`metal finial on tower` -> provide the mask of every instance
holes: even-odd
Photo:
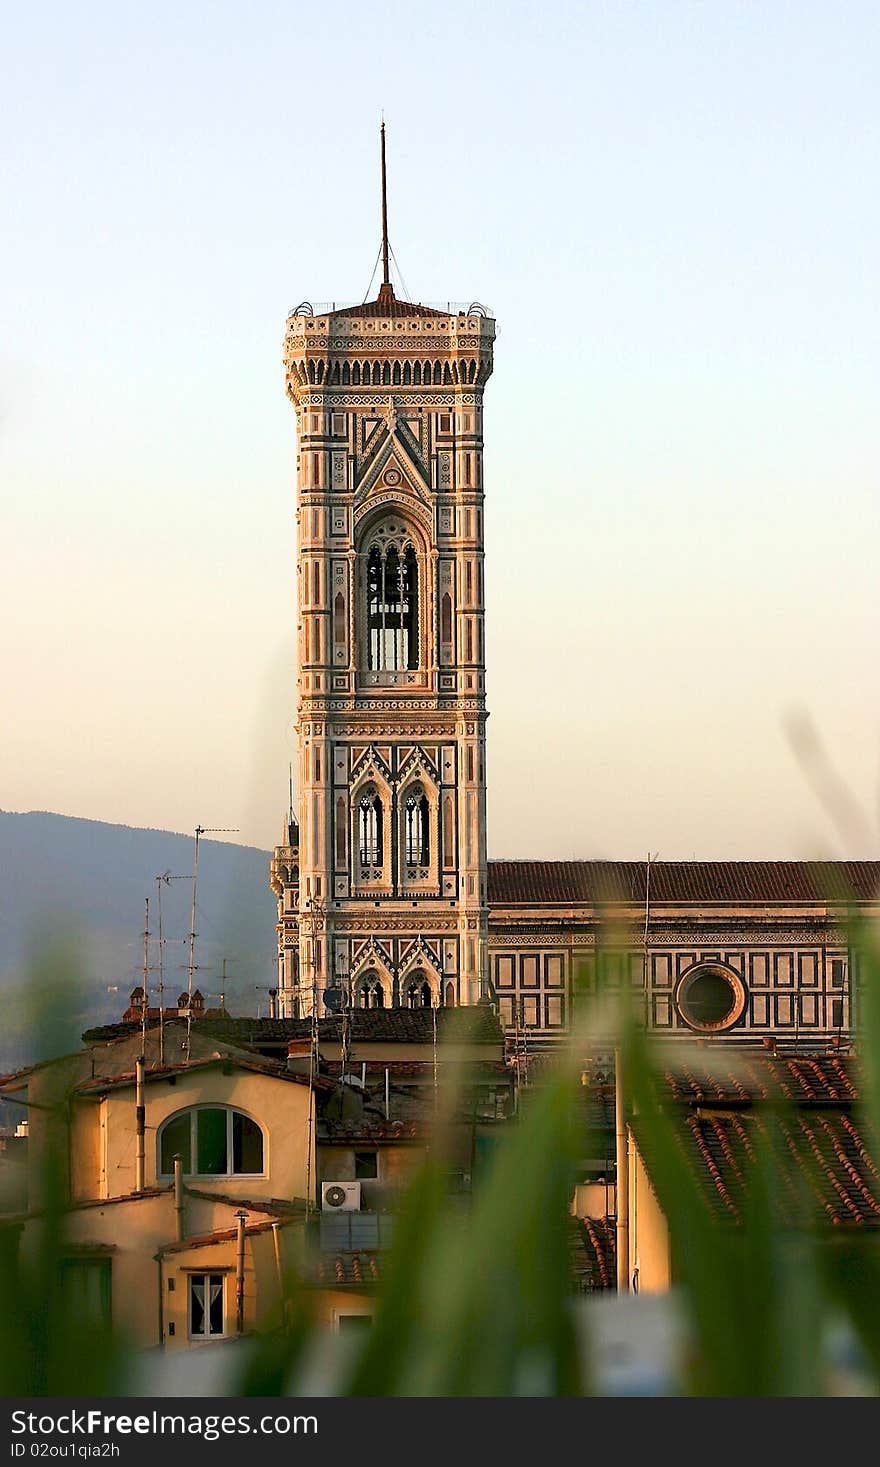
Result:
[[[382,214],[382,246],[383,282],[380,291],[380,298],[384,295],[393,295],[393,288],[390,281],[389,264],[389,248],[387,218],[387,191],[386,168],[385,135],[385,126],[383,117],[380,130],[381,150],[381,192]]]

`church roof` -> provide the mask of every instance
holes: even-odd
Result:
[[[715,903],[816,904],[828,901],[880,901],[880,861],[655,861],[650,865],[650,903]],[[645,904],[648,864],[643,861],[555,861],[497,860],[488,862],[488,899],[491,906],[564,904],[569,905],[617,902]]]
[[[373,301],[338,309],[333,312],[333,316],[370,318],[381,317],[445,317],[448,313],[440,309],[399,299],[390,291],[383,288],[377,298]]]

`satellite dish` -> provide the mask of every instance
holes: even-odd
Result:
[[[339,1012],[342,1006],[343,994],[341,987],[331,987],[323,990],[323,1001],[325,1009],[333,1012]]]

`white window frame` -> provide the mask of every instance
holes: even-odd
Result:
[[[266,1178],[268,1174],[267,1156],[268,1140],[265,1128],[251,1115],[239,1106],[232,1106],[222,1102],[205,1101],[182,1109],[168,1116],[160,1125],[157,1135],[157,1179],[168,1179],[173,1177],[173,1171],[162,1171],[162,1145],[164,1133],[168,1125],[186,1115],[190,1115],[190,1155],[192,1163],[197,1163],[197,1132],[196,1112],[206,1110],[223,1110],[226,1114],[226,1132],[227,1164],[233,1156],[233,1117],[237,1112],[258,1127],[261,1135],[263,1164],[262,1171],[256,1172],[227,1170],[222,1172],[200,1172],[194,1169],[183,1173],[187,1177],[204,1180],[216,1179],[251,1178]]]
[[[217,1340],[228,1336],[226,1285],[227,1272],[219,1269],[208,1269],[203,1272],[195,1271],[187,1273],[187,1328],[188,1338],[194,1342]],[[221,1282],[222,1328],[217,1332],[207,1331],[196,1334],[193,1329],[193,1285],[198,1280],[202,1280],[207,1292],[210,1278],[219,1278]],[[210,1323],[210,1303],[208,1302],[204,1312],[206,1321]]]

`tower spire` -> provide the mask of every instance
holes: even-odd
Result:
[[[383,280],[380,290],[379,298],[393,298],[394,294],[393,287],[390,281],[389,264],[389,250],[387,216],[387,192],[385,138],[385,125],[383,116],[380,131],[381,153],[381,194],[382,216],[382,246]]]

